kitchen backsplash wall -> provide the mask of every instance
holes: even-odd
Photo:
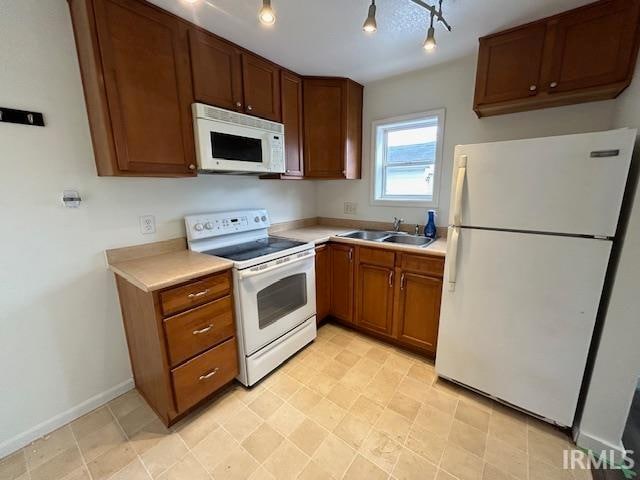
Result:
[[[268,207],[274,223],[315,216],[315,184],[311,182],[282,182],[230,176],[205,176],[194,179],[155,179],[97,178],[67,2],[63,0],[22,0],[0,2],[0,105],[44,112],[46,128],[0,124],[0,220],[0,306],[0,363],[4,365],[0,393],[0,458],[24,433],[51,419],[55,422],[93,396],[111,393],[132,378],[113,276],[106,268],[104,249],[184,236],[183,215],[197,212],[256,207]],[[61,206],[61,191],[77,187],[83,199],[80,209],[67,209]],[[138,216],[155,214],[157,234],[141,235]]]
[[[455,145],[605,130],[613,127],[614,100],[479,119],[472,110],[475,80],[476,56],[472,55],[450,63],[367,84],[364,93],[363,146],[363,180],[345,183],[340,181],[326,181],[319,183],[317,190],[318,215],[322,217],[336,217],[372,220],[392,221],[394,216],[401,216],[407,223],[425,223],[426,208],[371,206],[371,123],[376,120],[442,108],[446,109],[442,170],[438,211],[439,226],[446,225],[449,211],[452,162]],[[357,213],[353,215],[344,213],[344,202],[357,203]]]

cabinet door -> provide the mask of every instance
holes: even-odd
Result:
[[[357,325],[362,328],[386,335],[391,336],[393,325],[393,301],[394,269],[366,264],[359,264],[356,295]]]
[[[412,273],[402,272],[401,274],[397,314],[397,339],[401,342],[411,346],[417,347],[429,353],[435,353],[438,330],[442,289],[442,279]]]
[[[611,0],[602,1],[562,16],[551,22],[550,31],[553,45],[548,76],[545,87],[550,93],[563,92],[617,83],[627,81],[631,74],[637,52],[637,36],[639,7],[640,3],[636,0]]]
[[[200,31],[190,30],[189,34],[194,96],[197,101],[226,109],[243,111],[242,80],[242,65],[241,54],[234,46],[223,41],[214,36]]]
[[[331,281],[330,277],[331,273],[330,251],[328,245],[321,245],[316,248],[315,266],[316,270],[316,308],[317,312],[316,317],[318,323],[325,319],[329,314],[331,306],[331,293],[330,289]]]
[[[246,113],[274,121],[281,122],[280,75],[280,70],[277,66],[248,53],[242,53],[244,98]]]
[[[546,25],[542,23],[531,25],[515,30],[481,39],[480,44],[476,84],[475,105],[527,98],[537,94],[539,90],[539,82],[545,42]]]
[[[330,247],[331,259],[331,288],[330,292],[331,300],[331,314],[335,317],[347,323],[353,323],[354,276],[354,253],[355,248],[347,245],[332,244]]]
[[[150,175],[157,174],[173,175],[190,173],[195,170],[195,153],[191,114],[192,93],[191,89],[186,29],[172,16],[159,11],[140,2],[129,0],[95,0],[96,23],[104,76],[104,81],[117,158],[118,169],[126,174]]]
[[[282,121],[284,125],[285,137],[285,166],[287,176],[303,176],[303,143],[302,135],[303,131],[302,98],[302,82],[301,78],[282,70],[281,81],[282,103]]]

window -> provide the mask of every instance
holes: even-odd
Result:
[[[373,204],[382,205],[429,206],[433,207],[437,206],[444,122],[444,109],[374,122],[372,130],[374,159],[373,164]]]

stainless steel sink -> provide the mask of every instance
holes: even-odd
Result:
[[[389,236],[390,234],[389,232],[381,231],[376,231],[365,230],[361,231],[357,231],[345,234],[339,235],[339,236],[347,238],[366,240],[373,241],[379,241]]]
[[[382,242],[387,243],[394,243],[410,245],[424,247],[428,245],[433,242],[433,239],[428,238],[420,236],[410,235],[391,235],[381,240]]]

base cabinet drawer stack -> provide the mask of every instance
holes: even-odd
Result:
[[[116,278],[131,361],[137,388],[166,425],[172,424],[190,409],[233,380],[238,373],[236,333],[230,271],[226,271],[155,292],[144,292],[118,275]]]

